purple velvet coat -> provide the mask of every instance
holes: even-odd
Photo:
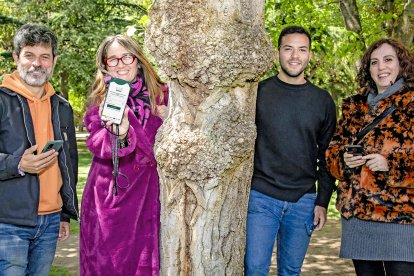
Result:
[[[131,109],[128,114],[130,126],[127,138],[128,146],[119,150],[119,171],[127,176],[128,181],[119,175],[118,195],[114,196],[112,190],[114,182],[112,171],[113,167],[111,157],[110,134],[102,125],[96,106],[89,109],[85,117],[85,125],[90,134],[87,140],[86,145],[93,155],[92,162],[83,195],[81,213],[80,252],[80,275],[159,275],[159,239],[160,217],[159,184],[153,147],[157,130],[162,124],[162,119],[151,113],[144,129],[139,123]]]

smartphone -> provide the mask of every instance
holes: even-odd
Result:
[[[363,154],[363,149],[362,145],[345,145],[345,150],[346,152],[351,154],[355,156],[362,156]]]
[[[52,141],[48,141],[44,147],[42,151],[42,153],[53,149],[57,152],[62,148],[63,144],[63,140],[56,140]]]
[[[122,120],[124,111],[128,98],[130,90],[130,82],[115,78],[111,78],[107,92],[105,97],[103,106],[102,111],[100,115],[102,120],[106,121],[111,120],[116,124],[120,124]]]

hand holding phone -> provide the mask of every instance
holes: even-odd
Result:
[[[111,78],[108,89],[106,93],[101,112],[100,116],[103,121],[111,121],[116,124],[121,124],[129,94],[130,90],[130,82],[123,80],[115,78]]]
[[[63,144],[63,140],[56,140],[52,141],[48,141],[44,147],[42,151],[42,153],[46,152],[46,151],[54,149],[57,152],[62,148]]]
[[[26,173],[37,174],[42,172],[45,168],[49,167],[52,163],[56,161],[58,154],[57,152],[47,152],[47,150],[53,148],[51,145],[46,145],[43,150],[46,151],[41,154],[37,154],[38,145],[35,145],[25,150],[19,163],[19,174]],[[60,144],[59,142],[57,143],[48,143],[51,144],[56,145]],[[63,140],[61,144],[63,145]]]
[[[364,153],[362,145],[345,145],[345,153],[343,159],[345,163],[345,167],[348,168],[355,168],[361,166],[367,162],[361,157],[365,154]]]
[[[363,149],[362,145],[345,145],[345,151],[348,153],[353,155],[354,156],[362,156],[363,154]]]

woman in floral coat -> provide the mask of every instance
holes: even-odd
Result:
[[[414,275],[414,121],[414,57],[403,44],[393,39],[382,39],[373,43],[367,50],[362,59],[362,63],[358,73],[358,80],[361,87],[359,93],[344,100],[342,106],[342,115],[335,134],[327,152],[327,165],[332,175],[339,180],[336,206],[342,216],[342,235],[340,257],[352,259],[357,275]],[[393,108],[392,113],[388,115],[361,139],[357,141],[357,134],[389,108]],[[363,151],[362,155],[347,153],[344,145],[361,144]]]

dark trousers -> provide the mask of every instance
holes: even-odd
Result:
[[[358,260],[352,259],[357,276],[409,276],[414,275],[414,262],[392,261],[372,261]]]

